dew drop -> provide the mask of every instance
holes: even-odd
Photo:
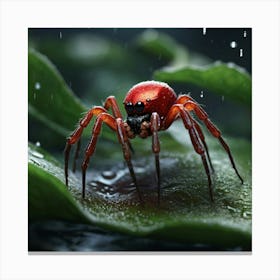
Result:
[[[243,57],[243,49],[240,49],[240,55],[239,53],[240,57]]]
[[[36,82],[34,86],[36,90],[40,90],[41,88],[41,84],[38,82]]]
[[[206,35],[206,28],[203,28],[203,35]]]
[[[245,211],[242,213],[242,217],[245,218],[250,218],[252,214],[250,213],[252,212]]]
[[[236,212],[237,211],[236,208],[230,206],[226,206],[228,207],[226,208],[232,212]]]
[[[103,171],[102,174],[103,178],[108,179],[112,179],[116,177],[116,173],[112,171]]]
[[[89,182],[89,185],[93,187],[98,187],[98,183],[97,185],[96,181],[93,181]]]
[[[44,155],[36,151],[33,151],[32,154],[33,156],[41,159],[44,158]]]
[[[232,41],[230,44],[231,48],[236,48],[237,46],[237,45],[236,41]]]
[[[36,147],[40,147],[41,145],[39,141],[38,141],[35,143]]]

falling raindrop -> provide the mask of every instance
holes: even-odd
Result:
[[[206,28],[203,28],[203,35],[206,35]]]
[[[62,32],[59,32],[59,38],[62,39]]]
[[[247,33],[246,30],[244,30],[243,35],[244,38],[247,37]]]
[[[222,102],[224,102],[224,94],[222,97]]]
[[[36,82],[34,86],[36,90],[40,90],[41,88],[41,84],[38,82]]]
[[[202,90],[200,96],[202,99],[204,96],[204,92]]]
[[[39,141],[38,141],[35,143],[36,147],[40,147],[41,145]]]
[[[243,49],[240,49],[240,57],[243,57]]]
[[[237,45],[236,41],[232,41],[230,44],[231,48],[236,48],[237,46]]]

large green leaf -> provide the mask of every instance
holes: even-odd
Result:
[[[67,85],[54,65],[49,61],[47,57],[39,53],[34,50],[30,50],[28,54],[28,100],[29,124],[30,128],[29,131],[30,137],[35,139],[40,142],[45,146],[49,146],[51,142],[54,145],[58,143],[62,143],[65,138],[74,127],[80,118],[82,113],[86,111],[85,106],[76,98],[71,90]]]
[[[246,71],[246,70],[232,63],[224,63],[219,61],[207,66],[188,66],[177,68],[179,67],[166,67],[154,72],[154,78],[166,82],[181,82],[193,84],[207,90],[220,95],[237,101],[248,106],[251,106],[251,77]]]
[[[70,173],[70,179],[69,190],[64,184],[64,173],[59,163],[54,160],[46,152],[32,145],[29,146],[29,220],[60,219],[90,223],[111,231],[124,233],[136,236],[150,237],[158,239],[175,241],[192,244],[199,243],[226,249],[239,246],[243,250],[249,250],[251,246],[251,186],[250,145],[245,141],[229,139],[236,159],[238,167],[245,180],[245,184],[241,185],[234,173],[223,150],[214,142],[210,142],[211,153],[216,171],[214,178],[215,190],[215,202],[211,203],[209,199],[206,177],[203,170],[200,158],[193,152],[185,153],[162,153],[161,157],[162,175],[162,197],[161,206],[157,208],[153,160],[148,156],[144,158],[136,154],[134,162],[138,180],[145,198],[145,207],[139,205],[138,198],[126,168],[118,162],[113,160],[107,169],[94,172],[89,168],[86,200],[81,200],[81,182],[74,174]]]

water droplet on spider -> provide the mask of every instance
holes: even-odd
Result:
[[[106,179],[114,179],[115,178],[117,174],[113,171],[109,171],[111,170],[107,171],[103,171],[102,173],[102,177]]]
[[[243,35],[244,39],[245,38],[247,37],[247,33],[246,30],[244,30]]]
[[[36,147],[40,147],[41,145],[39,141],[38,140],[35,144]]]
[[[202,99],[204,97],[204,93],[205,92],[201,91],[200,96]]]
[[[33,151],[32,154],[34,157],[42,159],[43,157],[44,159],[44,155],[36,151]]]
[[[59,32],[59,38],[62,39],[62,32]]]
[[[240,57],[243,57],[243,49],[240,49],[240,54],[239,52]]]
[[[203,35],[206,35],[206,28],[203,28]]]
[[[230,44],[231,48],[236,48],[237,46],[237,42],[236,41],[232,41]]]
[[[36,82],[34,86],[34,87],[36,90],[40,90],[41,88],[41,84],[38,82]]]

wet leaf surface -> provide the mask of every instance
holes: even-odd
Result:
[[[162,174],[162,198],[160,207],[157,207],[157,199],[155,185],[153,159],[149,157],[141,158],[137,157],[134,161],[135,169],[145,202],[144,206],[140,205],[138,197],[127,170],[123,164],[118,162],[113,163],[104,170],[91,170],[87,175],[88,180],[86,200],[81,200],[81,183],[80,174],[75,175],[71,173],[69,190],[64,184],[64,172],[59,163],[54,160],[50,160],[50,156],[30,145],[29,150],[29,220],[48,219],[59,219],[92,224],[105,230],[135,236],[188,244],[203,244],[207,246],[217,246],[224,249],[238,247],[249,251],[251,247],[251,188],[250,145],[245,141],[234,140],[233,148],[239,169],[245,180],[244,186],[240,184],[232,169],[224,152],[215,144],[211,145],[211,153],[216,171],[214,176],[215,192],[215,203],[210,203],[206,178],[200,160],[194,153],[184,154],[165,153],[161,154]],[[40,153],[43,157],[36,154]]]

